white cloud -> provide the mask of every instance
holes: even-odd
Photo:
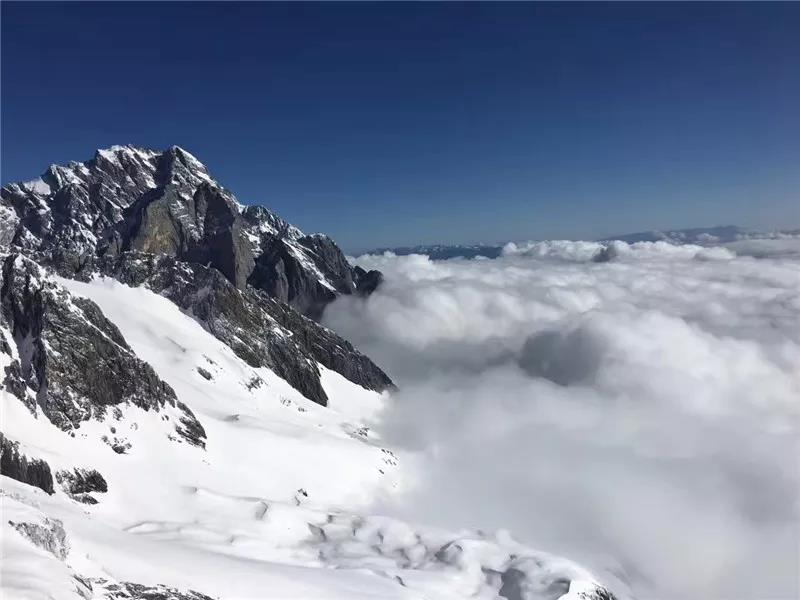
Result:
[[[622,570],[640,598],[797,598],[800,533],[800,447],[800,260],[739,257],[730,249],[655,243],[613,244],[609,262],[593,262],[601,245],[591,242],[542,242],[508,246],[499,260],[433,262],[423,256],[364,256],[357,263],[384,271],[387,282],[367,300],[344,298],[329,307],[325,320],[389,370],[401,387],[381,425],[384,435],[417,457],[419,483],[409,495],[384,507],[408,518],[449,526],[506,527],[525,541],[600,569]]]

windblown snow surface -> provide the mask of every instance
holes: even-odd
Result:
[[[326,311],[325,322],[385,367],[400,387],[377,426],[385,442],[399,448],[410,480],[398,494],[384,497],[383,511],[402,519],[453,527],[507,528],[519,539],[572,558],[598,573],[618,573],[638,598],[674,600],[762,599],[786,600],[800,597],[800,254],[800,240],[749,241],[721,247],[641,243],[543,242],[507,246],[499,259],[431,261],[427,256],[366,255],[354,260],[363,267],[383,270],[387,280],[369,299],[340,298]]]
[[[58,487],[53,495],[3,476],[2,481],[2,598],[53,599],[101,598],[118,581],[191,590],[216,598],[331,599],[350,600],[388,598],[497,598],[505,569],[529,576],[526,585],[535,598],[580,600],[594,588],[595,575],[573,563],[522,545],[504,531],[488,533],[440,529],[381,515],[379,507],[401,492],[414,475],[405,471],[403,460],[366,421],[381,424],[381,412],[394,400],[362,388],[321,367],[330,404],[326,409],[309,401],[267,369],[253,369],[171,302],[143,288],[132,288],[102,277],[88,283],[54,278],[74,295],[91,298],[118,327],[138,357],[149,362],[204,425],[207,436],[206,450],[179,441],[162,414],[130,406],[102,421],[86,421],[71,435],[53,426],[43,414],[32,415],[18,399],[4,391],[0,394],[3,432],[20,443],[20,452],[47,461],[53,470],[95,469],[107,479],[108,491],[94,493],[97,505],[77,503]],[[110,437],[131,448],[120,455],[101,439]],[[33,544],[14,523],[35,532]]]

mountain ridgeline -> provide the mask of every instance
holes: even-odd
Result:
[[[325,235],[306,235],[262,206],[243,206],[211,177],[203,164],[178,146],[161,152],[117,145],[86,162],[50,167],[38,180],[3,186],[0,204],[0,398],[3,408],[0,443],[3,514],[3,596],[63,600],[210,600],[214,598],[422,598],[502,597],[511,600],[615,600],[615,596],[586,569],[519,544],[506,534],[456,533],[409,525],[388,516],[361,514],[374,499],[393,493],[408,479],[398,457],[371,428],[372,416],[389,402],[378,393],[393,387],[390,378],[364,354],[318,322],[327,304],[342,295],[367,296],[381,284],[382,274],[351,266],[334,242]]]
[[[171,256],[183,262],[200,263],[217,269],[238,288],[254,287],[310,316],[318,318],[324,306],[340,294],[354,294],[373,287],[378,273],[369,274],[351,267],[336,244],[325,235],[306,235],[262,206],[242,206],[233,195],[211,178],[205,166],[177,145],[161,153],[127,146],[115,146],[111,150],[99,150],[91,161],[52,166],[36,181],[8,185],[2,189],[2,204],[12,212],[7,213],[0,240],[25,252],[34,253],[77,273],[92,267],[94,259],[134,252]]]
[[[0,207],[0,252],[8,257],[3,271],[2,316],[18,347],[30,339],[27,331],[47,332],[40,319],[78,318],[46,300],[57,292],[37,281],[36,270],[18,257],[42,265],[67,278],[87,280],[98,274],[112,277],[130,285],[143,285],[175,302],[252,366],[267,366],[310,399],[324,405],[328,400],[321,384],[318,363],[371,390],[381,391],[393,385],[384,372],[347,342],[317,323],[326,305],[340,295],[367,295],[376,289],[383,276],[351,266],[338,246],[324,234],[307,235],[262,206],[245,206],[211,177],[205,165],[177,145],[161,152],[128,146],[116,146],[98,151],[90,161],[51,166],[38,180],[3,186]],[[44,354],[27,354],[21,372],[39,396],[49,388],[31,380],[31,374],[44,371]],[[39,299],[40,310],[20,311],[18,296],[27,294]]]

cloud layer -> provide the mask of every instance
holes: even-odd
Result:
[[[342,298],[328,308],[325,321],[388,369],[401,388],[380,425],[383,435],[415,457],[417,482],[405,497],[384,507],[404,517],[454,527],[507,528],[524,541],[583,562],[602,572],[619,574],[641,598],[797,598],[800,531],[798,444],[800,405],[800,262],[792,254],[766,259],[739,256],[731,249],[649,243],[614,244],[596,261],[604,247],[592,242],[542,242],[507,246],[498,260],[431,262],[426,256],[363,256],[356,261],[365,268],[381,268],[387,281],[369,300]]]

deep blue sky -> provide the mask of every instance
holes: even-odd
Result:
[[[352,251],[379,245],[566,237],[596,237],[633,230],[733,223],[757,227],[800,227],[800,4],[494,4],[16,3],[2,2],[2,182],[33,178],[51,163],[91,158],[94,148],[126,143],[162,148],[178,143],[198,156],[218,180],[246,203],[263,203],[306,230],[327,232]]]

